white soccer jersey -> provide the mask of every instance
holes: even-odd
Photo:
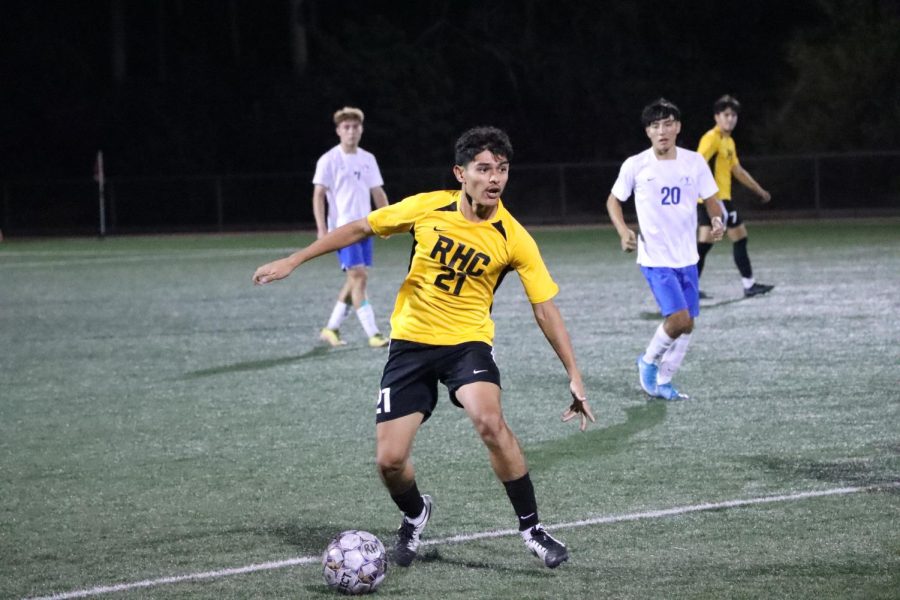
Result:
[[[634,193],[636,210],[640,228],[637,261],[641,266],[680,268],[696,264],[699,259],[696,240],[697,220],[697,198],[708,198],[717,193],[718,189],[708,165],[699,153],[676,146],[676,158],[672,160],[658,160],[651,148],[626,160],[611,191],[620,202],[624,202]]]
[[[371,210],[371,189],[384,184],[377,162],[373,154],[360,148],[353,154],[344,153],[339,144],[318,158],[313,184],[321,185],[327,189],[326,194],[328,205],[327,226],[329,231],[347,223],[367,216]]]

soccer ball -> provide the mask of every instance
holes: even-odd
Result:
[[[356,595],[372,592],[380,585],[386,576],[387,560],[384,546],[378,538],[369,532],[358,530],[348,530],[336,535],[328,545],[322,557],[323,575],[327,585],[345,594]]]

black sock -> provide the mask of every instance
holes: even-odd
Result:
[[[744,238],[733,243],[733,253],[734,261],[742,277],[749,279],[752,278],[752,269],[751,264],[747,250],[747,244],[748,238]]]
[[[536,499],[533,486],[528,472],[522,477],[513,481],[503,482],[508,496],[511,502],[518,519],[519,525],[519,530],[523,531],[537,525],[539,522]]]
[[[391,495],[392,499],[404,515],[413,520],[421,514],[425,507],[424,501],[420,494],[415,481],[408,490],[397,495]]]
[[[698,248],[699,260],[697,264],[698,272],[698,278],[702,272],[705,264],[705,260],[706,256],[712,248],[714,244],[710,243],[698,242]]]

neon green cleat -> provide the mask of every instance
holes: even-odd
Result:
[[[390,340],[382,335],[381,333],[377,333],[370,337],[368,341],[369,346],[375,348],[379,348],[387,346],[389,344]]]
[[[346,345],[346,342],[340,338],[339,331],[327,328],[323,328],[320,332],[319,339],[329,344],[333,347],[338,347]]]

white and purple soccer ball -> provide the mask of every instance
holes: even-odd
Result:
[[[348,595],[359,595],[374,591],[383,581],[386,575],[387,561],[384,545],[376,536],[368,532],[359,530],[348,530],[336,535],[327,546],[322,558],[323,576],[328,586]]]

